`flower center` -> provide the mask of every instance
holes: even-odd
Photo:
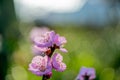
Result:
[[[38,69],[42,72],[44,72],[46,69],[47,68],[43,65]]]

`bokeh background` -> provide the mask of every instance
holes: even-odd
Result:
[[[120,22],[120,0],[0,0],[0,80],[41,80],[41,77],[39,77],[33,74],[29,71],[28,70],[28,65],[31,61],[33,54],[31,48],[30,35],[30,31],[35,27],[41,27],[45,26],[52,30],[53,30],[63,36],[65,36],[68,42],[65,46],[68,50],[68,54],[61,53],[64,57],[64,61],[67,65],[67,67],[66,71],[62,72],[57,72],[53,70],[53,75],[51,79],[49,80],[74,80],[79,72],[79,71],[82,66],[90,67],[94,67],[96,70],[96,76],[97,76],[95,80],[120,80]]]

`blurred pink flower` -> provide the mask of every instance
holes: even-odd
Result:
[[[55,35],[55,32],[53,31],[49,31],[51,32],[44,32],[46,33],[39,35],[41,36],[36,36],[34,39],[35,46],[36,45],[40,47],[49,47],[53,45],[52,43],[54,42],[52,42]]]
[[[63,60],[63,59],[62,55],[61,55],[57,53],[55,53],[52,58],[52,63],[53,67],[56,71],[60,71],[61,72],[65,70],[66,68],[66,64],[62,62]]]
[[[52,68],[51,64],[51,60],[48,58],[49,57],[45,55],[44,57],[42,56],[35,56],[32,60],[32,61],[29,65],[29,70],[35,74],[39,76],[42,76],[51,72]]]
[[[80,70],[80,71],[76,79],[77,80],[85,80],[86,77],[88,77],[88,80],[93,80],[97,77],[96,76],[94,68],[90,68],[82,67]]]
[[[57,34],[56,35],[54,39],[54,43],[58,46],[61,46],[65,44],[67,42],[65,38],[66,37],[62,37]]]
[[[46,47],[38,47],[37,45],[33,45],[32,48],[32,50],[35,55],[39,55],[44,53],[48,53],[49,50],[50,52],[50,48]]]
[[[64,48],[63,48],[65,43],[67,43],[67,39],[66,41],[65,37],[62,37],[57,34],[56,34],[54,38],[54,39],[53,43],[61,50],[59,51],[66,52],[64,53],[69,52]]]
[[[33,41],[35,37],[42,35],[40,34],[44,34],[44,33],[49,31],[49,29],[48,28],[43,26],[44,27],[35,27],[31,30],[30,34],[30,38],[32,42]]]

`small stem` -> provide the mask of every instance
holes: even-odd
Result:
[[[50,58],[55,50],[55,47],[51,47],[51,53],[48,55]]]
[[[85,76],[85,80],[89,80],[89,76]]]
[[[51,47],[51,53],[48,55],[50,58],[55,50],[55,47]],[[43,75],[42,80],[47,80],[48,79],[46,75]]]
[[[47,80],[47,77],[44,75],[43,74],[42,80]]]

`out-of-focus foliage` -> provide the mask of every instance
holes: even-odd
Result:
[[[18,23],[15,15],[13,3],[13,0],[0,0],[0,78],[1,80],[5,80],[5,79],[7,72],[8,69],[10,65],[10,57],[11,55],[14,51],[18,47],[17,42],[19,39],[20,34],[19,33],[18,27],[15,26],[18,26]]]

